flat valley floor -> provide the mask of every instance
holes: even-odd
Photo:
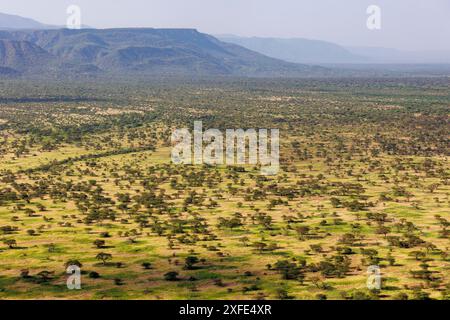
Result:
[[[0,81],[0,299],[380,299],[450,299],[449,212],[449,131],[450,83],[448,78],[350,79],[257,80],[243,79],[207,81],[148,83],[104,82],[88,83]],[[257,165],[230,166],[178,165],[171,163],[171,133],[176,128],[191,128],[196,120],[202,120],[204,128],[278,128],[281,135],[281,169],[277,176],[262,176]],[[81,290],[68,290],[66,267],[77,264],[81,269]],[[371,266],[377,266],[381,276],[381,288],[369,289]]]

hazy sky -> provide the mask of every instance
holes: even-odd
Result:
[[[202,32],[213,34],[233,34],[247,36],[296,37],[334,41],[344,45],[367,46],[380,46],[413,50],[450,50],[450,0],[229,0],[0,0],[0,12],[20,15],[32,18],[45,23],[63,25],[67,19],[66,8],[73,3],[82,9],[82,23],[98,28],[121,27],[152,27],[195,28]],[[373,4],[380,6],[382,11],[381,30],[372,31],[367,29],[366,24],[367,17],[366,8]]]

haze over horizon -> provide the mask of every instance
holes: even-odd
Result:
[[[245,36],[293,38],[304,38],[329,41],[347,46],[360,46],[383,47],[415,51],[450,51],[450,43],[447,38],[450,33],[450,21],[447,16],[450,11],[450,0],[431,0],[426,3],[419,0],[398,0],[394,2],[386,0],[349,0],[344,4],[331,0],[321,0],[314,3],[302,0],[284,0],[276,2],[272,0],[249,0],[244,2],[240,0],[149,0],[119,0],[112,3],[106,0],[98,0],[94,2],[86,0],[38,0],[31,3],[27,0],[17,0],[0,4],[0,12],[34,19],[45,24],[64,25],[67,18],[66,8],[71,4],[78,5],[82,11],[82,23],[97,28],[138,27],[171,28],[194,28],[209,34],[230,34]],[[367,7],[374,4],[379,6],[382,11],[381,30],[369,30],[366,26],[368,15],[366,11]]]

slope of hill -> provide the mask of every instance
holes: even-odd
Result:
[[[288,39],[251,37],[250,38],[228,35],[217,37],[222,41],[236,44],[271,57],[295,63],[358,63],[367,62],[363,56],[355,55],[345,48],[330,42],[297,38]]]
[[[26,18],[20,16],[8,14],[0,13],[0,29],[6,30],[13,29],[46,29],[51,28],[51,26],[43,24],[39,22],[32,19]]]
[[[0,67],[0,77],[7,77],[5,78],[11,77],[15,77],[19,75],[21,73],[14,69],[6,67]]]
[[[40,69],[41,66],[48,65],[53,59],[52,55],[40,47],[28,41],[18,40],[0,40],[0,66],[13,69],[20,71],[27,71]]]
[[[324,68],[290,63],[265,56],[234,44],[224,43],[213,37],[199,32],[193,29],[163,29],[140,28],[136,29],[93,29],[71,30],[66,29],[44,30],[0,31],[0,37],[10,48],[12,43],[33,44],[34,54],[29,49],[25,55],[19,50],[1,53],[0,66],[16,68],[19,60],[30,55],[39,56],[40,65],[50,64],[56,66],[60,74],[68,68],[73,71],[79,68],[87,72],[127,75],[128,74],[209,75],[258,76],[303,76],[311,74],[320,74],[329,70]]]

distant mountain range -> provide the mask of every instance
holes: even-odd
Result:
[[[377,47],[348,47],[329,42],[299,38],[290,38],[292,39],[278,38],[242,37],[231,35],[218,35],[217,38],[225,42],[236,44],[271,57],[295,63],[302,63],[323,65],[334,64],[431,64],[443,64],[450,63],[450,52],[440,51],[408,51],[389,48]]]
[[[215,37],[199,32],[194,29],[163,29],[141,28],[101,29],[86,28],[78,30],[71,30],[44,24],[31,19],[0,13],[0,77],[33,76],[48,77],[113,76],[146,76],[159,75],[278,77],[304,77],[342,74],[348,70],[347,74],[363,74],[360,67],[355,65],[368,64],[372,70],[374,64],[389,63],[434,63],[445,62],[450,63],[450,53],[414,53],[385,48],[345,47],[329,42],[303,39],[249,38],[234,36],[221,36]]]
[[[287,77],[302,76],[312,74],[321,74],[329,70],[324,68],[291,63],[268,57],[237,45],[222,42],[211,36],[199,32],[193,29],[159,29],[144,28],[140,29],[91,29],[71,30],[67,29],[43,30],[0,31],[0,66],[24,74],[47,74],[53,76],[68,74],[79,74],[146,75],[160,74],[171,75],[213,75]]]
[[[8,14],[0,13],[0,30],[40,30],[57,29],[61,29],[65,26],[61,26],[45,24],[29,18],[25,18],[20,16]],[[81,29],[92,28],[86,25],[81,25]]]
[[[22,17],[15,15],[0,13],[0,29],[6,30],[15,29],[44,29],[55,28],[49,25],[43,24],[39,22],[32,19]]]
[[[317,63],[321,64],[326,63],[364,63],[370,60],[366,57],[351,53],[350,51],[343,47],[330,42],[297,38],[288,39],[276,38],[246,37],[240,37],[231,35],[219,36],[217,38],[225,42],[233,43],[266,55],[272,57],[295,63]]]

